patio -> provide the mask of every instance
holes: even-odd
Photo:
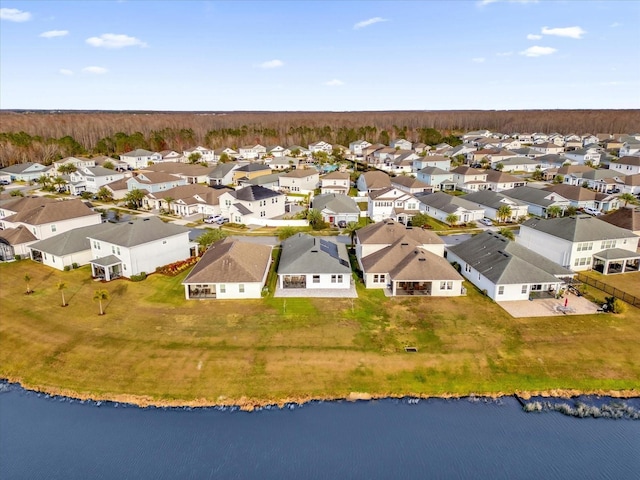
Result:
[[[547,298],[532,300],[517,301],[497,302],[499,306],[509,313],[513,317],[517,318],[530,317],[555,316],[570,315],[582,315],[598,313],[601,306],[590,301],[583,297],[578,297],[574,295],[569,295],[564,298],[557,299],[553,298]],[[565,300],[568,301],[565,308]]]

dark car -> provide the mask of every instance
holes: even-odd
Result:
[[[348,223],[344,220],[339,220],[337,224],[339,228],[346,228],[347,224]]]

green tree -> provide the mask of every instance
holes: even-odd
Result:
[[[510,240],[515,240],[515,236],[512,230],[506,227],[504,227],[499,229],[498,233],[504,237]]]
[[[322,215],[320,211],[316,209],[309,209],[307,213],[307,220],[314,230],[321,230],[327,227],[323,219]]]
[[[171,205],[175,200],[173,197],[169,196],[166,197],[162,199],[166,202],[168,212],[171,213]]]
[[[553,183],[556,184],[562,184],[564,181],[564,176],[559,174],[553,178]]]
[[[537,166],[535,171],[532,174],[531,178],[536,181],[540,181],[543,179],[544,175],[542,169],[538,166]]]
[[[290,226],[283,226],[277,230],[277,234],[279,240],[284,240],[293,236],[297,233],[295,228]]]
[[[97,199],[104,202],[109,202],[113,201],[113,195],[111,191],[103,185],[98,191],[96,195]]]
[[[505,204],[500,206],[497,211],[498,216],[500,219],[503,224],[512,214],[512,208],[508,205]]]
[[[636,198],[633,194],[629,193],[624,193],[619,196],[620,200],[624,201],[624,205],[622,206],[627,207],[628,203],[634,204],[638,203]]]
[[[564,217],[565,216],[571,216],[576,215],[577,211],[578,211],[576,207],[572,206],[570,206],[565,209]]]
[[[358,223],[359,222],[348,222],[346,227],[343,232],[343,233],[348,235],[350,239],[350,243],[353,247],[354,241],[358,230],[363,226]]]
[[[57,169],[58,173],[65,174],[69,174],[77,171],[77,167],[74,165],[69,163],[67,164],[63,164],[57,167]]]
[[[115,169],[115,164],[112,162],[108,160],[104,162],[102,166],[106,169],[113,170]]]
[[[562,214],[562,210],[561,206],[553,205],[548,208],[547,208],[546,212],[549,217],[554,218],[558,217]]]
[[[429,225],[430,218],[427,214],[423,213],[418,213],[413,216],[412,221],[412,225],[415,227],[424,227],[425,225]]]
[[[24,197],[24,193],[20,190],[13,190],[10,192],[10,196],[15,197]]]
[[[206,231],[198,237],[197,241],[200,247],[200,251],[205,251],[211,245],[227,236],[226,232],[220,229],[206,229]]]
[[[51,178],[46,175],[42,175],[36,179],[36,182],[40,185],[43,190],[46,190],[51,183]]]
[[[33,292],[30,286],[30,281],[31,283],[32,278],[29,274],[25,274],[24,277],[23,277],[26,283],[26,293],[29,294]]]
[[[219,162],[220,163],[227,163],[233,160],[231,158],[226,152],[224,152],[220,155]]]
[[[457,225],[459,220],[459,216],[453,213],[446,215],[445,221],[451,226]]]
[[[52,182],[56,187],[57,189],[61,189],[67,182],[66,183],[65,179],[60,176],[56,176],[52,181]]]
[[[102,302],[108,300],[109,298],[109,292],[103,289],[98,289],[100,290],[95,290],[93,298],[94,301],[98,301],[99,303],[99,313],[100,315],[104,315],[103,305]]]
[[[145,196],[144,192],[138,189],[134,189],[125,194],[124,201],[128,208],[137,209],[141,207],[143,200]]]
[[[195,164],[199,163],[202,157],[202,155],[198,152],[193,152],[195,153],[191,153],[188,157],[188,159],[191,164]]]
[[[62,306],[64,307],[67,305],[65,300],[64,291],[67,287],[66,283],[59,281],[57,284],[57,290],[61,292],[62,300]]]
[[[500,162],[493,168],[498,171],[502,171],[504,167],[504,164],[501,162]]]

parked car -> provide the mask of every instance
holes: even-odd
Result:
[[[204,220],[205,223],[210,224],[217,223],[218,221],[218,220],[222,219],[222,216],[220,215],[213,215],[211,216],[210,216]]]
[[[589,207],[584,207],[583,211],[588,214],[591,215],[595,216],[602,215],[602,212],[596,209]]]
[[[479,220],[480,223],[485,225],[488,226],[493,226],[493,223],[491,219],[485,217],[485,218]]]
[[[4,179],[0,179],[0,185],[9,185],[11,182],[8,180]]]
[[[346,228],[347,224],[348,223],[344,220],[339,220],[337,224],[339,228]]]
[[[220,217],[216,222],[219,225],[221,225],[225,223],[229,223],[230,220],[227,218]]]

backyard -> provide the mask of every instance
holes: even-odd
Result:
[[[468,296],[445,299],[432,297],[389,299],[380,291],[367,291],[358,283],[358,299],[274,299],[231,301],[186,301],[181,283],[187,271],[174,278],[154,273],[141,283],[121,279],[107,284],[93,281],[88,267],[62,272],[25,260],[0,266],[0,377],[21,382],[27,387],[80,397],[159,404],[254,404],[318,398],[344,398],[352,392],[366,392],[374,396],[500,394],[554,390],[599,391],[622,391],[637,395],[640,384],[640,310],[628,306],[626,313],[515,319],[467,283]],[[99,315],[99,302],[94,300],[96,290],[106,290],[109,297],[101,302],[106,314]],[[68,306],[62,307],[62,294]]]

